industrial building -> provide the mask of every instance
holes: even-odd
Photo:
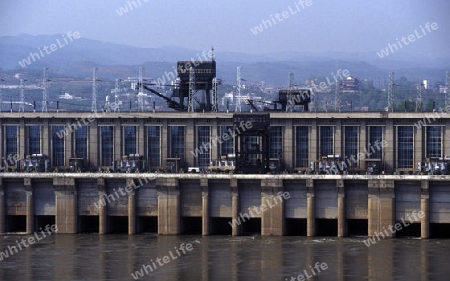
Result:
[[[397,222],[413,211],[424,211],[425,217],[408,228],[415,235],[426,238],[438,235],[450,225],[450,176],[445,175],[445,165],[439,170],[420,169],[433,161],[445,163],[446,155],[450,155],[450,120],[445,113],[393,113],[389,112],[349,113],[282,112],[237,114],[221,112],[216,113],[180,112],[132,113],[10,112],[2,114],[0,136],[2,171],[0,175],[0,232],[22,231],[30,233],[49,223],[57,223],[59,233],[97,232],[101,233],[122,232],[131,234],[152,231],[162,234],[198,233],[206,234],[225,233],[236,235],[256,232],[265,235],[328,235],[344,236],[351,234],[369,235]],[[236,227],[230,227],[229,222],[254,207],[274,199],[279,192],[289,192],[290,198]],[[233,174],[203,173],[186,173],[190,166],[207,170],[212,161],[230,153],[236,156],[236,169]],[[336,157],[346,164],[346,169],[327,167],[321,173],[313,169],[317,163],[329,165],[328,159]],[[126,195],[117,194],[120,187],[139,186]],[[374,162],[379,164],[378,173],[366,174]],[[269,169],[275,158],[279,169]],[[99,200],[108,198],[106,205],[98,205]],[[128,162],[134,170],[127,169]],[[37,164],[40,157],[44,164]]]

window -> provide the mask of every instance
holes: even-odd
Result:
[[[6,155],[5,160],[6,158],[10,159],[9,156],[11,156],[14,160],[14,156],[18,154],[18,149],[17,151],[18,145],[18,126],[5,126],[5,133],[6,149],[5,153]],[[8,164],[12,165],[15,164],[11,162]]]
[[[309,165],[308,161],[309,157],[309,127],[307,126],[297,126],[296,129],[296,140],[295,138],[296,146],[295,144],[296,152],[295,150],[296,156],[296,167],[308,167]]]
[[[29,135],[28,142],[28,154],[40,154],[41,152],[41,143],[40,141],[41,127],[37,125],[38,126],[29,126],[28,129],[28,137]]]
[[[88,134],[88,127],[86,126],[80,126],[75,131],[75,157],[78,158],[83,158],[86,163],[87,159],[87,154]]]
[[[135,126],[125,126],[123,127],[124,141],[124,155],[136,154],[137,152],[137,136],[136,132],[137,127]]]
[[[320,156],[334,155],[333,137],[334,139],[334,127],[332,126],[320,126]]]
[[[344,127],[345,131],[345,137],[344,142],[345,150],[344,155],[345,153],[345,158],[350,159],[357,159],[358,149],[358,127],[356,126],[346,126]],[[349,161],[353,167],[357,167],[357,162],[353,161]]]
[[[65,130],[65,126],[52,126],[52,165],[58,167],[64,166],[64,134],[60,134]]]
[[[282,127],[280,126],[271,126],[270,129],[270,141],[269,154],[269,158],[277,158],[282,159]]]
[[[210,162],[211,149],[210,128],[209,126],[198,126],[197,129],[197,141],[198,155],[198,166],[200,167],[209,166]]]
[[[427,126],[426,129],[426,157],[442,157],[442,132],[441,134],[442,127],[440,126]]]
[[[229,132],[233,132],[233,126],[221,126],[220,129],[220,139],[218,140],[222,141],[221,146],[221,154],[222,156],[235,153],[234,152],[234,138],[232,137],[232,133]],[[229,136],[225,138],[228,139],[225,141],[223,136],[225,135],[225,134]]]
[[[160,155],[160,135],[161,129],[160,131],[161,126],[148,126],[148,159],[149,167],[157,167],[161,166]]]
[[[114,130],[114,126],[101,126],[101,165],[104,166],[112,166],[113,158],[113,148]]]
[[[184,126],[171,126],[170,129],[170,158],[179,158],[182,162],[184,159],[184,140],[185,138],[184,133],[185,129]]]
[[[370,126],[369,129],[369,141],[367,149],[368,155],[366,155],[367,158],[374,159],[382,159],[382,148],[381,144],[382,140],[382,135],[383,127],[381,126]]]
[[[398,152],[398,168],[413,168],[413,138],[414,126],[398,126],[397,129],[398,134],[397,138]]]

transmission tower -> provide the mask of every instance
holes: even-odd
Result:
[[[235,103],[236,101],[235,108],[235,112],[241,112],[241,103],[242,99],[241,92],[241,67],[237,67],[237,94],[235,97]]]
[[[48,72],[48,68],[44,68],[43,71],[43,79],[42,86],[43,90],[42,107],[42,112],[48,112],[48,94],[47,90],[49,86]]]
[[[418,112],[422,112],[423,110],[422,102],[423,98],[422,100],[423,91],[422,93],[423,88],[423,84],[421,83],[417,85],[417,93],[416,106],[415,111]]]
[[[115,85],[114,96],[115,94],[114,107],[114,111],[120,111],[119,108],[119,101],[120,103],[119,97],[120,87],[121,79],[116,79]]]
[[[19,108],[19,112],[24,112],[24,103],[25,105],[24,91],[25,87],[24,82],[28,80],[22,79],[20,79],[20,99]]]
[[[195,93],[195,72],[193,67],[190,67],[189,72],[189,87],[188,106],[188,112],[194,112],[194,107],[193,100]]]
[[[394,105],[395,101],[394,92],[394,72],[389,72],[388,91],[388,112],[394,112]]]
[[[450,107],[450,71],[447,71],[446,74],[446,81],[445,98],[445,108],[446,108]]]
[[[144,99],[143,82],[144,69],[142,66],[139,70],[139,85],[138,102],[138,112],[143,112],[144,110]]]
[[[98,68],[94,67],[93,70],[93,79],[92,96],[92,106],[91,111],[95,113],[97,113],[97,84],[96,86],[97,78],[97,72]]]
[[[339,81],[336,81],[335,96],[335,111],[338,112],[338,111],[341,112],[341,98],[342,90],[341,88],[342,84],[341,80],[337,80]]]

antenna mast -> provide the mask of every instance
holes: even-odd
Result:
[[[237,92],[236,99],[235,112],[241,112],[241,98],[242,100],[241,91],[241,67],[237,67]]]

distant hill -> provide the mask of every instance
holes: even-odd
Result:
[[[56,44],[57,40],[63,42],[62,35],[51,35],[31,36],[26,34],[18,36],[8,36],[0,37],[0,68],[9,73],[18,72],[36,73],[44,67],[49,67],[52,75],[83,78],[92,76],[92,66],[99,67],[98,75],[103,79],[113,80],[130,76],[137,76],[139,67],[144,65],[146,76],[157,78],[163,76],[165,72],[171,72],[177,61],[195,59],[204,50],[192,50],[180,47],[142,48],[123,45],[82,38],[76,39],[48,54],[43,52],[44,56],[34,61],[29,57],[30,53],[38,53],[40,49],[51,44]],[[242,78],[251,81],[263,81],[267,83],[282,86],[287,84],[287,76],[289,72],[294,72],[297,83],[302,83],[305,79],[331,77],[331,73],[341,69],[348,69],[353,77],[385,80],[389,70],[394,70],[399,77],[404,76],[411,81],[425,79],[432,79],[432,81],[443,81],[445,77],[445,71],[450,68],[450,59],[428,59],[423,57],[399,60],[388,58],[380,59],[373,53],[314,53],[286,52],[261,55],[227,52],[216,50],[216,54],[218,77],[228,84],[235,84],[236,66],[242,66]],[[30,64],[24,67],[19,64],[28,58]],[[208,52],[209,46],[204,48]]]

